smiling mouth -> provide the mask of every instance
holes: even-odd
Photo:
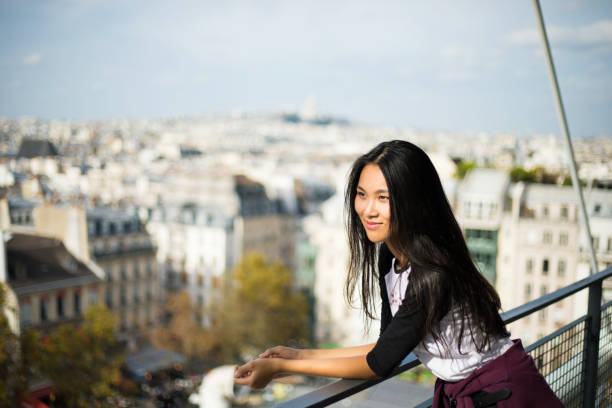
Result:
[[[381,225],[382,223],[367,222],[366,220],[365,224],[366,228],[371,229],[375,229]]]

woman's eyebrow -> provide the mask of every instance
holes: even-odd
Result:
[[[388,193],[388,190],[384,189],[379,189],[374,192],[375,194]],[[361,190],[365,192],[366,191],[363,187],[359,186],[357,186],[357,190]]]

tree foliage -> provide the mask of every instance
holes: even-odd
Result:
[[[19,406],[19,400],[27,390],[27,379],[33,375],[45,377],[51,380],[57,388],[65,405],[69,407],[96,406],[104,406],[107,397],[113,395],[112,385],[118,381],[120,373],[119,369],[122,359],[117,347],[114,334],[117,319],[103,306],[93,306],[87,312],[83,323],[79,326],[66,324],[45,335],[33,329],[24,330],[19,337],[10,330],[4,311],[6,304],[6,289],[0,282],[0,406]]]
[[[165,308],[170,317],[166,325],[155,330],[152,336],[152,341],[155,346],[165,349],[169,349],[177,352],[192,358],[205,358],[214,347],[216,343],[209,332],[200,325],[197,319],[198,314],[190,296],[187,292],[183,291],[169,295]]]
[[[531,170],[527,170],[521,167],[513,167],[510,171],[510,175],[511,181],[516,182],[521,181],[527,183],[555,184],[556,184],[558,179],[558,175],[549,173],[542,167],[537,167]]]
[[[460,180],[464,178],[468,172],[475,168],[475,162],[471,161],[462,161],[458,163],[454,176],[456,177],[454,178],[460,179]]]
[[[25,389],[26,381],[24,375],[23,366],[20,357],[20,346],[19,337],[12,331],[4,309],[8,308],[7,299],[7,290],[4,283],[0,282],[0,407],[9,406],[17,406],[19,396]]]
[[[53,382],[66,405],[70,407],[95,406],[104,406],[107,399],[115,394],[113,387],[120,381],[120,368],[123,358],[115,339],[116,317],[101,305],[91,306],[85,315],[83,323],[78,326],[64,324],[47,335],[31,330],[24,333],[23,352],[36,371]]]
[[[269,264],[261,254],[251,253],[244,257],[227,278],[222,292],[222,296],[215,304],[213,312],[213,330],[223,336],[223,353],[228,357],[235,357],[241,354],[257,354],[267,347],[279,344],[296,344],[305,343],[308,307],[305,296],[293,288],[291,271],[279,263]]]
[[[169,349],[193,358],[203,359],[220,363],[233,362],[242,355],[262,352],[267,346],[279,344],[300,344],[305,342],[308,306],[305,296],[293,289],[291,271],[280,264],[270,264],[260,254],[252,253],[244,257],[233,270],[229,271],[218,287],[214,289],[213,296],[207,307],[206,320],[208,324],[204,327],[200,326],[196,308],[187,292],[179,292],[169,297],[165,308],[170,317],[167,324],[154,333],[153,342],[156,346]]]

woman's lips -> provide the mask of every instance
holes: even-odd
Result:
[[[380,223],[370,222],[366,221],[365,224],[366,228],[371,229],[375,229],[382,224]]]

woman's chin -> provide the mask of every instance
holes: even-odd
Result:
[[[366,234],[368,239],[369,240],[373,243],[380,243],[385,241],[386,237],[379,234]]]

